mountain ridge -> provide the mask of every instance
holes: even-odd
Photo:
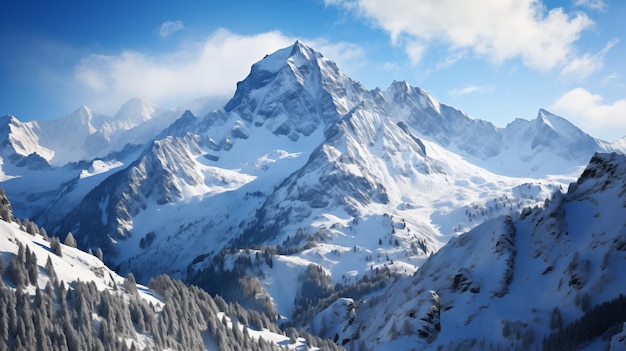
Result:
[[[542,339],[593,311],[592,307],[619,298],[626,278],[618,263],[625,260],[623,230],[626,226],[623,205],[614,206],[615,201],[624,203],[626,156],[614,154],[595,154],[577,182],[572,183],[566,193],[557,192],[542,208],[527,208],[518,215],[493,219],[454,239],[436,253],[411,277],[401,278],[385,289],[371,295],[364,301],[340,300],[318,316],[311,324],[312,330],[327,336],[338,334],[339,339],[356,344],[363,341],[357,335],[368,335],[367,346],[382,350],[396,349],[408,344],[419,345],[424,349],[478,348],[483,349],[541,347]],[[574,349],[599,338],[602,333],[584,329],[590,336],[577,338],[585,342],[571,344]],[[623,333],[622,325],[626,320],[614,320],[616,328],[612,333]],[[618,349],[626,345],[615,339],[610,341]],[[450,260],[460,263],[451,267]],[[555,314],[561,327],[555,324]]]
[[[107,262],[122,272],[134,272],[140,282],[166,272],[177,278],[204,282],[227,277],[235,282],[255,282],[257,296],[269,296],[277,313],[290,319],[330,296],[306,296],[307,284],[317,284],[324,294],[375,285],[419,273],[448,241],[454,246],[471,230],[489,219],[515,217],[527,209],[553,202],[551,194],[575,180],[596,151],[612,151],[621,147],[590,137],[568,121],[541,109],[533,121],[517,119],[502,129],[439,102],[426,91],[396,80],[385,90],[368,90],[340,72],[336,65],[300,41],[257,62],[225,106],[200,117],[187,110],[168,123],[166,117],[145,119],[152,107],[132,101],[120,110],[132,111],[142,132],[135,134],[137,146],[90,160],[29,170],[10,162],[9,151],[1,154],[6,179],[2,182],[19,213],[43,224],[53,233],[73,232],[81,248],[103,249]],[[493,242],[501,242],[503,262],[520,254],[509,222],[500,219],[485,225],[500,233]],[[427,315],[448,299],[445,295],[434,296],[425,289],[419,315]],[[493,290],[505,297],[507,284],[495,284]],[[356,302],[337,300],[336,308],[348,308]],[[435,339],[436,323],[430,323],[429,337]],[[392,324],[382,327],[389,339]],[[470,292],[475,285],[458,282]],[[335,332],[352,340],[351,332]],[[117,131],[120,138],[133,131]],[[35,153],[16,157],[22,161]],[[28,145],[40,145],[34,138]]]

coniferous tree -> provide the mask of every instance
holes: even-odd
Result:
[[[61,257],[63,256],[61,246],[60,241],[58,237],[54,237],[50,238],[50,247],[53,252],[58,256]]]
[[[0,219],[4,220],[4,221],[9,223],[13,221],[13,218],[12,207],[5,193],[3,188],[0,188]]]
[[[136,281],[133,273],[129,272],[127,277],[124,282],[124,285],[126,289],[126,291],[132,295],[137,296],[138,294],[136,283]]]
[[[561,318],[561,313],[558,307],[554,307],[554,308],[551,315],[550,328],[553,329],[561,329],[563,325],[562,316]]]
[[[56,282],[58,278],[55,271],[52,261],[50,256],[48,256],[45,267],[45,269],[48,275],[53,282]]]
[[[73,232],[68,232],[68,233],[64,241],[64,244],[67,246],[75,248],[77,247],[77,243],[72,233]]]
[[[42,236],[44,240],[48,241],[50,239],[47,233],[47,232],[44,227],[41,227],[39,230],[39,234]]]
[[[23,231],[24,231],[32,235],[36,234],[35,233],[31,224],[32,223],[27,217],[22,223]]]
[[[28,275],[28,279],[31,285],[35,286],[37,283],[39,267],[38,267],[36,254],[30,251],[29,246],[26,247],[25,263]]]
[[[13,256],[10,261],[9,265],[7,269],[7,274],[9,278],[16,286],[21,288],[25,286],[28,281],[27,272],[26,273],[23,262],[19,256]]]

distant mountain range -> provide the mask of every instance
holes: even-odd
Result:
[[[404,349],[415,340],[427,347],[513,347],[540,344],[547,331],[538,327],[555,306],[560,308],[564,325],[581,316],[571,305],[586,293],[591,306],[617,297],[622,277],[593,266],[601,256],[621,255],[604,239],[571,239],[579,252],[588,244],[592,258],[572,250],[551,254],[568,233],[590,227],[617,241],[624,228],[622,208],[612,200],[598,205],[597,200],[620,186],[619,176],[607,175],[608,186],[599,184],[607,168],[623,169],[624,140],[609,142],[591,137],[563,118],[541,109],[534,120],[517,119],[501,129],[437,101],[428,92],[404,82],[394,82],[385,90],[368,90],[340,72],[336,64],[299,41],[254,63],[248,76],[238,84],[233,98],[221,108],[200,117],[188,111],[168,111],[134,98],[110,118],[83,107],[63,119],[23,122],[10,115],[0,119],[0,183],[11,200],[16,217],[28,218],[61,238],[71,231],[81,249],[102,250],[107,263],[123,274],[132,271],[141,283],[164,272],[270,314],[277,314],[357,350],[364,344],[373,349]],[[506,308],[527,291],[520,279],[558,291],[549,302],[529,297],[516,320]],[[563,277],[588,263],[588,276],[579,288],[555,288],[551,277]],[[577,195],[597,217],[576,212],[572,218],[565,215]],[[481,334],[477,327],[489,322],[521,336]],[[578,190],[565,191],[592,159],[579,183]],[[553,273],[536,275],[541,256]],[[393,297],[378,306],[365,307],[368,301],[380,301],[380,295]],[[534,341],[520,342],[523,333],[533,333]],[[593,184],[587,194],[578,196],[584,184]],[[415,305],[412,316],[405,317],[407,304]],[[465,330],[455,337],[452,327]],[[597,293],[605,283],[608,293]],[[494,269],[480,273],[478,266]],[[443,318],[454,315],[454,323]]]

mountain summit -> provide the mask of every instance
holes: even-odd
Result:
[[[325,58],[318,52],[298,40],[293,46],[279,50],[253,65],[247,78],[237,84],[237,89],[233,97],[224,107],[225,111],[235,114],[240,118],[257,126],[263,125],[277,135],[286,135],[294,141],[301,135],[309,136],[320,124],[329,125],[335,122],[357,104],[367,92],[361,85],[342,74],[333,62]]]

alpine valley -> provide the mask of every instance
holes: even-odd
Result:
[[[113,116],[104,116],[84,106],[62,119],[23,122],[10,115],[0,118],[0,183],[11,205],[0,216],[24,219],[0,223],[2,256],[5,268],[20,254],[18,242],[30,244],[42,274],[25,289],[7,275],[4,283],[21,299],[20,294],[36,295],[51,280],[53,295],[63,291],[99,290],[104,294],[126,294],[126,309],[152,302],[153,329],[134,320],[122,330],[126,344],[148,349],[225,348],[222,338],[237,338],[229,347],[245,349],[260,338],[274,342],[259,347],[300,349],[342,347],[349,350],[626,349],[626,201],[626,138],[610,142],[593,138],[565,119],[542,109],[532,120],[516,119],[502,129],[437,101],[427,91],[396,80],[386,89],[369,90],[342,73],[334,62],[299,41],[258,61],[225,106],[197,117],[192,111],[165,110],[139,99],[130,100]],[[187,343],[154,336],[169,329],[158,327],[174,294],[199,305],[213,299],[220,302],[193,315],[205,325],[182,334],[194,334]],[[98,259],[68,246],[52,261],[68,284],[60,284],[43,265],[55,237],[75,239],[78,249],[100,253],[110,270]],[[100,326],[107,317],[93,311],[93,324]],[[134,288],[134,279],[153,288]],[[171,278],[203,289],[185,287]],[[22,338],[7,338],[12,346]]]

